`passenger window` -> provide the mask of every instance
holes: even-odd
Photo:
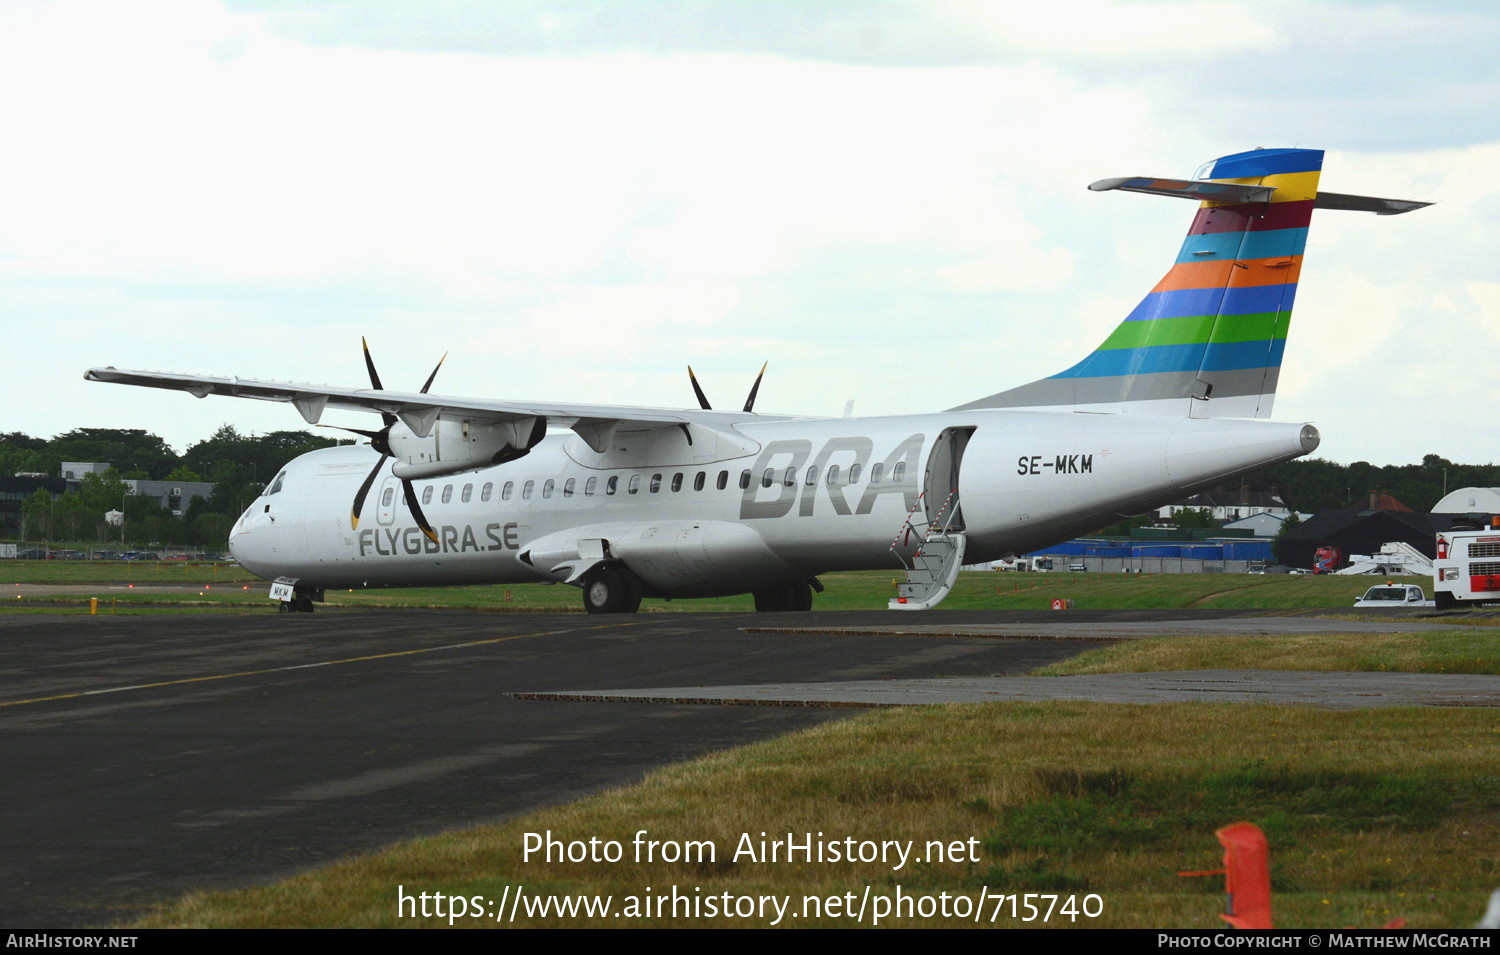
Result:
[[[783,482],[785,487],[791,487],[795,486],[796,482],[797,469],[794,467],[788,467],[785,472]]]
[[[826,480],[827,485],[831,487],[837,485],[840,468],[837,464],[829,466],[827,473]]]
[[[739,485],[740,489],[749,489],[751,478],[751,471],[747,469],[742,471],[739,481]]]
[[[550,499],[554,491],[556,483],[554,479],[548,479],[544,484],[542,490],[542,495],[543,499]]]
[[[880,483],[883,472],[883,463],[877,463],[871,466],[870,477],[870,484],[876,484]]]
[[[628,493],[632,495],[638,493],[641,485],[641,475],[635,474],[630,477],[628,488]]]
[[[532,498],[534,489],[535,481],[533,480],[527,480],[523,486],[522,495],[522,499],[529,500]]]
[[[721,470],[719,473],[716,484],[716,490],[723,490],[727,488],[728,474],[727,470]]]
[[[393,503],[395,488],[393,487],[387,487],[384,491],[381,498],[381,505],[384,507],[388,507]]]
[[[849,477],[849,483],[852,484],[858,483],[862,470],[862,466],[859,462],[851,466]]]
[[[441,497],[441,502],[445,504],[449,503],[452,498],[453,485],[449,484],[444,486]]]
[[[570,478],[566,480],[563,489],[563,496],[566,498],[573,497],[576,486],[576,478]]]
[[[704,489],[706,477],[705,472],[698,472],[694,480],[693,491],[700,491]]]
[[[493,482],[487,482],[482,486],[481,493],[481,502],[488,502],[492,499],[493,486]]]
[[[901,461],[893,466],[891,474],[891,481],[898,484],[903,481],[905,472],[905,462]]]
[[[658,473],[653,475],[650,480],[650,493],[654,494],[659,492],[662,484],[662,475]]]
[[[422,502],[425,506],[431,504],[434,491],[433,486],[429,485],[424,488],[422,496]]]
[[[594,496],[596,492],[598,481],[597,477],[591,476],[586,480],[584,491],[584,495],[588,497]]]
[[[671,483],[671,491],[675,493],[681,490],[683,482],[683,474],[679,472],[674,474]]]
[[[514,481],[507,481],[503,486],[501,494],[501,499],[504,501],[508,501],[512,498],[514,486]]]
[[[774,484],[774,469],[768,468],[764,472],[762,478],[762,487],[769,488]]]
[[[461,493],[461,502],[467,503],[471,500],[473,487],[472,484],[465,484]]]
[[[805,484],[808,486],[815,486],[817,483],[817,476],[819,470],[817,466],[813,466],[808,469],[805,479]]]
[[[613,495],[617,492],[619,480],[619,475],[611,475],[606,482],[606,495]]]

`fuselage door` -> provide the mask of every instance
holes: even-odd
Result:
[[[924,477],[924,502],[927,520],[932,524],[960,532],[964,527],[959,499],[959,478],[962,455],[976,427],[945,428],[938,436],[929,455]]]

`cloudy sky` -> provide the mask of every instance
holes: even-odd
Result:
[[[762,361],[771,361],[758,410],[827,415],[935,411],[1062,370],[1094,347],[1169,267],[1193,209],[1185,202],[1084,189],[1095,178],[1143,174],[1186,177],[1205,159],[1262,145],[1326,148],[1325,189],[1439,202],[1396,219],[1326,211],[1316,215],[1274,417],[1318,424],[1330,459],[1399,464],[1432,452],[1471,464],[1496,460],[1500,312],[1500,92],[1500,5],[1483,2],[1007,2],[975,0],[512,0],[145,0],[0,1],[6,196],[0,211],[0,293],[5,340],[0,429],[47,436],[79,426],[149,428],[180,450],[227,422],[257,432],[302,426],[290,407],[83,383],[93,364],[354,385],[365,381],[358,340],[367,335],[387,386],[414,390],[445,351],[451,354],[434,390],[442,394],[689,406],[688,362],[720,407],[737,407]]]

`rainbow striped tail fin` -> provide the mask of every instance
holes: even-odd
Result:
[[[1008,408],[1168,414],[1192,417],[1270,417],[1311,217],[1314,207],[1396,214],[1429,204],[1327,193],[1317,190],[1324,152],[1310,149],[1262,149],[1222,157],[1201,167],[1193,181],[1139,177],[1102,180],[1089,186],[1094,191],[1120,190],[1194,199],[1201,203],[1172,268],[1097,350],[1066,371],[953,409]]]

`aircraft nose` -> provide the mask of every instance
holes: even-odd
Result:
[[[228,543],[229,552],[240,565],[253,572],[259,573],[258,567],[263,566],[270,555],[269,542],[266,540],[269,528],[258,521],[258,501],[244,512],[233,528]]]

